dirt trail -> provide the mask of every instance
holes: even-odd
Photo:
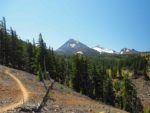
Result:
[[[0,78],[1,82],[0,93],[0,102],[3,102],[2,104],[0,103],[0,113],[3,112],[7,113],[8,110],[12,110],[15,113],[19,113],[19,109],[14,109],[16,108],[23,105],[23,107],[32,108],[39,105],[37,104],[40,103],[45,93],[45,88],[44,88],[42,83],[36,80],[36,76],[32,75],[29,73],[13,69],[8,68],[0,65],[0,74],[1,74]],[[51,99],[47,102],[47,106],[43,110],[41,113],[90,113],[108,113],[110,110],[110,113],[128,113],[126,112],[118,109],[93,100],[85,96],[75,92],[67,87],[60,84],[56,82],[53,89],[50,94]],[[3,101],[3,100],[7,102],[6,103],[4,102]]]
[[[11,74],[8,69],[7,71],[6,69],[5,73],[8,75],[16,82],[22,93],[22,99],[17,101],[17,102],[12,103],[9,105],[1,108],[0,113],[1,111],[1,113],[15,108],[19,106],[28,101],[29,96],[28,95],[28,91],[27,90],[22,83],[17,77],[14,76],[16,75]]]

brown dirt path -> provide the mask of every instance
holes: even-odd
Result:
[[[17,107],[22,107],[32,108],[38,106],[39,104],[42,100],[45,93],[45,89],[42,83],[36,80],[36,76],[32,75],[29,73],[5,67],[0,65],[0,102],[4,100],[6,101],[8,100],[7,98],[11,96],[12,100],[5,103],[0,103],[0,112],[4,112],[7,113],[8,109],[8,113],[12,112],[17,113],[19,113],[19,108]],[[111,113],[128,113],[126,112],[118,109],[113,107],[114,106],[109,106],[99,102],[97,102],[89,98],[88,97],[75,92],[71,89],[56,82],[53,89],[50,93],[50,99],[47,104],[47,105],[43,110],[41,113],[108,113],[109,110],[110,112]],[[23,101],[24,99],[24,103],[23,105]]]
[[[27,102],[29,97],[27,89],[26,89],[20,80],[16,77],[14,76],[16,75],[11,74],[8,69],[7,71],[6,69],[5,73],[13,79],[18,85],[18,86],[20,89],[22,93],[22,98],[24,99],[19,100],[16,102],[10,104],[6,106],[1,108],[0,112],[4,112],[15,108],[21,105],[25,102]]]

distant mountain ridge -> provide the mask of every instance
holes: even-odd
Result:
[[[116,54],[118,53],[114,50],[102,47],[98,45],[92,48],[97,51],[101,54],[104,53]]]
[[[124,48],[122,50],[121,48],[120,54],[130,54],[137,53],[139,52],[134,49]]]
[[[90,48],[84,44],[78,41],[73,39],[69,39],[69,40],[56,50],[57,53],[69,55],[74,54],[79,54],[92,55],[96,55],[100,54],[96,51]]]
[[[61,47],[60,47],[55,51],[59,54],[63,54],[65,55],[78,54],[93,55],[99,55],[104,53],[109,54],[134,54],[139,52],[134,49],[124,48],[119,51],[121,52],[117,52],[114,50],[102,47],[98,45],[92,48],[91,48],[79,41],[73,39],[69,39],[68,41],[64,43]]]

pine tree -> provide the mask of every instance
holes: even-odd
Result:
[[[58,61],[59,61],[54,52],[52,48],[49,48],[48,51],[48,57],[46,57],[47,59],[46,58],[47,63],[46,67],[47,65],[47,69],[49,73],[50,77],[57,81],[59,81],[59,80],[58,76],[57,78],[58,74],[57,72],[59,71],[59,66]]]
[[[104,95],[103,99],[104,97],[104,102],[111,105],[114,105],[115,97],[114,91],[113,88],[112,79],[111,78],[107,78],[103,88],[104,92],[103,90],[103,97]]]
[[[37,58],[37,63],[39,64],[36,64],[41,66],[42,73],[43,71],[44,73],[44,58],[45,60],[47,56],[46,45],[42,37],[42,35],[40,32],[39,37],[38,45]]]
[[[7,36],[7,31],[6,24],[6,20],[4,16],[2,20],[2,25],[3,31],[5,36]]]
[[[123,109],[124,104],[123,97],[124,89],[123,91],[124,87],[124,86],[121,81],[117,80],[117,82],[116,80],[114,84],[115,94],[115,106],[121,109]]]
[[[123,89],[125,90],[124,97],[125,98],[124,101],[125,99],[124,106],[125,110],[130,112],[131,113],[142,113],[143,112],[143,108],[142,104],[140,100],[137,96],[137,93],[134,85],[128,77],[127,74],[124,78],[124,82],[123,80],[125,88]]]
[[[92,77],[93,81],[93,88],[94,92],[93,90],[94,96],[97,100],[99,100],[103,101],[103,93],[104,79],[105,81],[103,74],[102,74],[100,69],[99,72],[96,68],[96,66],[94,65],[92,74],[93,78]]]
[[[37,75],[39,81],[43,81],[43,74],[42,76],[43,73],[40,65],[39,64]]]
[[[65,81],[66,75],[66,63],[64,58],[60,58],[59,61],[59,71],[57,72],[58,74],[58,79],[60,80],[58,80],[62,85]]]
[[[5,65],[5,37],[6,39],[5,33],[6,25],[5,27],[6,24],[4,18],[3,19],[1,22],[0,27],[0,50],[1,48],[0,55],[0,63]]]
[[[2,22],[1,20],[0,29],[0,63],[3,64],[4,52],[3,48],[5,47],[3,47],[4,41],[4,36],[3,29]]]
[[[28,41],[27,40],[26,47],[26,70],[27,68],[28,72],[33,73],[34,71],[33,67],[34,63],[34,56],[33,45]]]
[[[118,65],[118,69],[119,79],[120,79],[124,78],[122,76],[122,70],[120,62]]]
[[[72,80],[70,81],[72,81],[72,85],[73,89],[74,89],[78,92],[80,92],[81,88],[81,74],[80,70],[81,68],[81,64],[79,59],[79,55],[75,55],[73,59],[74,59],[73,72]]]

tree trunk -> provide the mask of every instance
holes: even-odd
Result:
[[[49,98],[49,94],[50,90],[52,90],[55,82],[52,82],[50,86],[49,86],[45,95],[42,102],[41,103],[37,110],[37,112],[41,112],[42,109],[46,104]]]

